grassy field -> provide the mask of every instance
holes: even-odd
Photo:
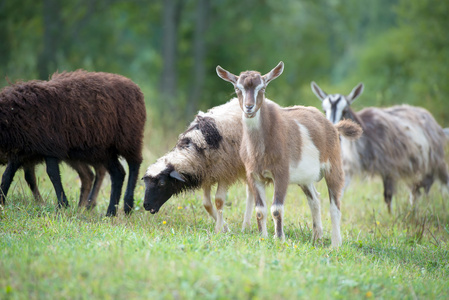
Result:
[[[342,247],[337,250],[330,248],[330,222],[327,192],[324,182],[317,184],[321,196],[324,240],[316,244],[312,244],[311,217],[306,198],[298,186],[290,186],[285,209],[285,225],[286,241],[282,243],[272,238],[260,239],[253,216],[252,230],[244,233],[240,231],[245,205],[245,187],[240,183],[229,190],[224,215],[231,231],[225,234],[215,234],[213,222],[202,207],[201,192],[187,194],[169,200],[155,216],[145,212],[142,207],[144,187],[140,180],[136,189],[136,207],[132,216],[124,216],[121,200],[119,216],[112,218],[104,218],[109,198],[109,179],[105,179],[96,210],[89,213],[76,208],[80,182],[75,172],[66,167],[62,168],[63,182],[71,204],[70,208],[59,211],[55,209],[55,195],[42,165],[38,170],[40,190],[46,201],[43,205],[35,204],[21,172],[17,174],[6,205],[0,208],[0,299],[261,299],[361,299],[365,298],[444,299],[449,298],[449,202],[441,194],[437,184],[433,187],[429,196],[422,198],[415,208],[409,207],[407,190],[402,186],[394,200],[394,213],[390,216],[383,201],[380,180],[354,181],[345,193],[342,206]],[[146,151],[146,157],[153,157],[143,163],[141,173],[159,154]],[[272,220],[268,224],[269,235],[275,234]],[[270,200],[273,192],[271,186],[267,191]]]

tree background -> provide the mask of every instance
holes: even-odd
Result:
[[[449,127],[449,111],[446,97],[449,93],[449,1],[443,0],[217,0],[156,0],[152,1],[136,0],[83,0],[71,1],[49,0],[0,0],[0,87],[19,80],[46,79],[55,71],[83,69],[116,73],[129,77],[141,87],[145,94],[152,132],[162,131],[180,132],[197,112],[224,103],[233,96],[231,86],[216,76],[215,68],[218,64],[234,73],[249,69],[266,73],[281,60],[285,63],[284,74],[270,85],[266,95],[282,105],[321,105],[310,90],[310,81],[315,81],[329,93],[348,93],[359,81],[365,84],[365,92],[354,105],[358,109],[367,106],[386,106],[405,103],[422,106],[430,110],[443,127]]]

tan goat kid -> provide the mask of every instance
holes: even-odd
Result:
[[[341,214],[340,209],[340,197],[344,183],[344,176],[340,152],[339,133],[348,138],[358,139],[362,132],[360,126],[348,120],[334,125],[317,109],[313,107],[296,106],[285,108],[265,99],[265,89],[269,82],[281,75],[284,65],[281,61],[275,68],[265,75],[255,71],[246,71],[237,76],[218,66],[216,70],[219,77],[233,84],[238,97],[243,114],[243,131],[240,155],[245,166],[248,184],[255,200],[251,203],[247,203],[247,212],[252,209],[255,202],[257,222],[259,231],[263,237],[267,236],[266,222],[267,218],[267,206],[265,196],[265,186],[267,182],[274,181],[274,195],[271,211],[275,226],[275,236],[283,240],[285,239],[283,228],[284,201],[289,183],[298,184],[306,195],[313,219],[313,240],[320,239],[323,234],[319,198],[313,183],[319,181],[324,177],[328,187],[330,199],[330,213],[332,224],[332,246],[337,247],[341,244],[340,225]]]

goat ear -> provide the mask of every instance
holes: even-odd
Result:
[[[327,93],[325,93],[313,80],[311,83],[311,88],[314,94],[322,101],[327,97]]]
[[[180,173],[179,174],[176,170],[172,170],[174,171],[170,172],[170,177],[171,177],[183,182],[187,182],[186,181]]]
[[[268,73],[263,76],[262,77],[265,83],[266,84],[275,79],[282,74],[284,68],[284,64],[281,60],[279,63],[279,64]]]
[[[216,69],[217,75],[224,80],[230,82],[235,85],[237,83],[238,77],[235,75],[224,69],[221,66],[217,66]]]
[[[359,83],[351,92],[346,98],[349,102],[351,104],[355,99],[361,95],[364,89],[364,87],[363,83]]]

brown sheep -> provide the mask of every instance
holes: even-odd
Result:
[[[125,158],[129,167],[129,177],[124,199],[124,208],[126,213],[132,212],[133,204],[133,196],[139,169],[142,159],[143,132],[146,116],[144,98],[140,88],[129,79],[115,74],[78,70],[73,72],[55,73],[49,81],[34,81],[16,83],[1,90],[0,95],[0,151],[6,154],[11,167],[8,171],[14,174],[23,161],[31,161],[44,157],[47,165],[47,172],[55,188],[59,206],[67,206],[68,202],[61,184],[58,162],[62,160],[77,161],[92,165],[104,165],[110,174],[112,184],[110,201],[107,216],[115,215],[125,175],[124,170],[118,159],[120,155]],[[12,178],[10,174],[3,174],[4,178]]]

